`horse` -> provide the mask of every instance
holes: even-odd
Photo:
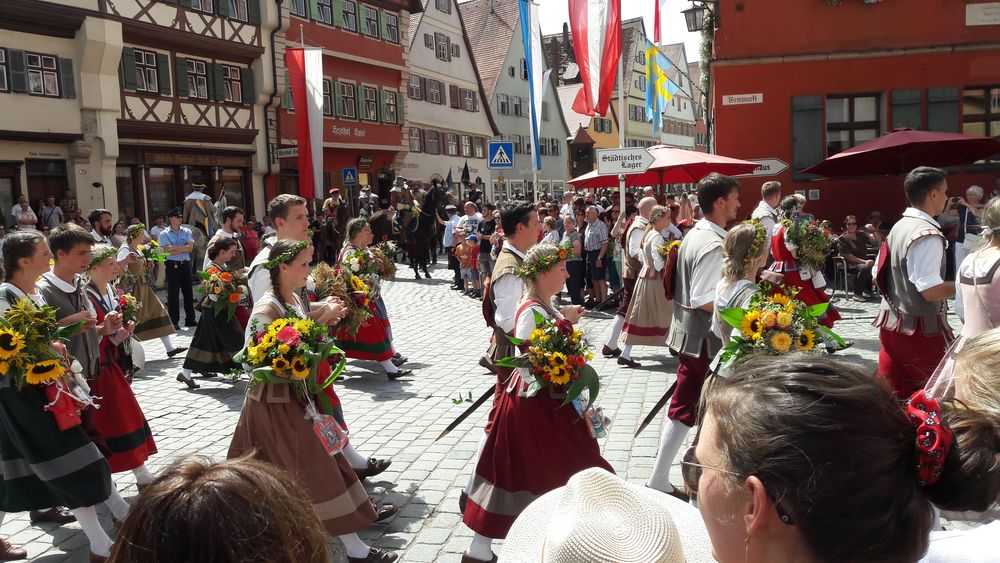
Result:
[[[369,220],[376,243],[394,239],[398,241],[403,248],[407,248],[410,264],[413,269],[416,279],[420,279],[420,270],[422,270],[425,278],[431,278],[428,271],[430,247],[433,239],[438,233],[438,224],[437,219],[441,218],[441,213],[446,197],[446,191],[442,186],[435,185],[427,193],[420,208],[420,213],[415,219],[418,223],[411,233],[401,233],[397,236],[393,236],[392,218],[389,210],[381,210],[373,214]]]

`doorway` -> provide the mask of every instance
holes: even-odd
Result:
[[[57,202],[61,200],[68,189],[68,183],[66,175],[66,160],[26,160],[27,184],[28,184],[27,195],[29,203],[35,211],[39,212],[40,204],[44,202],[49,195],[53,196]]]

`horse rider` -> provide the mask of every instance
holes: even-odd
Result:
[[[369,185],[365,185],[361,190],[359,197],[359,215],[363,217],[368,217],[372,215],[377,208],[378,203],[378,199],[377,195],[373,194]]]
[[[218,227],[215,216],[215,212],[212,200],[210,196],[204,193],[206,185],[202,183],[194,183],[191,185],[192,191],[186,197],[183,204],[183,223],[186,224],[196,226],[202,230],[208,238],[213,236]]]

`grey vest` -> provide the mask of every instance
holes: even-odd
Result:
[[[88,310],[89,300],[86,296],[84,287],[78,279],[76,283],[77,289],[74,293],[66,293],[43,276],[38,281],[36,285],[46,304],[56,309],[56,316],[59,320],[83,310]],[[100,337],[95,328],[71,337],[67,345],[70,355],[77,359],[83,368],[83,374],[89,380],[99,375],[100,345]]]
[[[887,271],[888,299],[883,295],[879,311],[873,326],[905,335],[914,335],[918,330],[925,335],[943,333],[950,338],[952,333],[946,317],[946,301],[927,301],[913,283],[908,279],[907,268],[907,254],[911,244],[926,236],[938,237],[943,243],[947,244],[944,236],[936,226],[922,218],[903,216],[892,228],[886,240],[889,252],[889,259],[884,266],[891,268]],[[940,273],[943,280],[946,272],[946,261],[942,255]]]
[[[642,263],[638,256],[634,258],[630,256],[628,246],[634,230],[643,230],[649,223],[640,224],[634,221],[626,231],[624,239],[623,258],[623,270],[622,277],[628,279],[636,279],[642,266]]]
[[[691,306],[691,287],[697,260],[710,252],[720,252],[723,239],[714,230],[692,229],[683,239],[678,252],[677,266],[673,279],[675,300],[673,309],[672,320],[667,338],[667,345],[673,351],[692,357],[700,357],[704,343],[708,345],[708,357],[713,358],[721,348],[721,340],[711,332],[712,313]],[[721,276],[721,271],[712,273],[717,277]]]

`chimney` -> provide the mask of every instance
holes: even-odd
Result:
[[[575,62],[575,52],[571,46],[570,33],[568,22],[564,22],[562,31],[563,47],[566,53],[567,60]]]

